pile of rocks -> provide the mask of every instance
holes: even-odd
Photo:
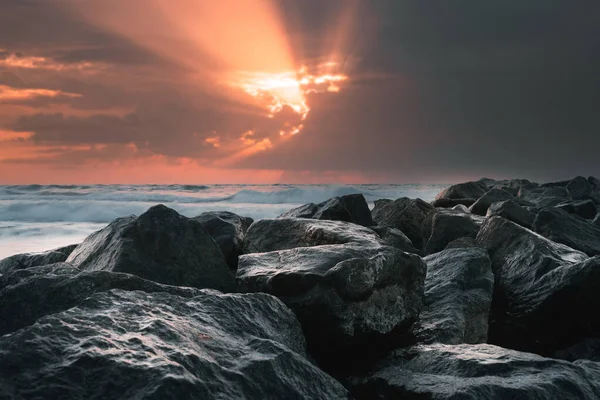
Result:
[[[294,209],[277,218],[256,221],[227,212],[211,212],[189,219],[160,204],[141,215],[117,219],[82,243],[40,254],[17,255],[0,261],[0,398],[74,398],[371,399],[422,398],[434,399],[565,398],[600,399],[600,321],[591,313],[600,303],[600,224],[596,209],[600,202],[600,180],[578,177],[569,181],[540,184],[521,179],[499,181],[488,179],[451,186],[430,203],[408,198],[376,201],[372,212],[362,195],[344,196]]]

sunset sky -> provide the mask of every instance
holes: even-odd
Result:
[[[413,0],[0,0],[0,184],[43,183],[385,183],[445,183],[482,177],[524,177],[543,180],[600,173],[600,1],[545,0],[433,1]]]

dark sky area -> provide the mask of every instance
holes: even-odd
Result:
[[[451,182],[482,177],[525,177],[538,180],[560,179],[577,175],[600,175],[600,1],[534,0],[530,1],[316,0],[128,0],[0,0],[0,183],[139,182],[307,182]]]

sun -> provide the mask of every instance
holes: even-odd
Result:
[[[341,90],[340,84],[348,80],[348,76],[338,72],[338,63],[331,61],[319,64],[311,70],[308,66],[304,65],[295,71],[284,71],[276,73],[256,72],[243,71],[236,73],[234,78],[230,81],[229,85],[240,88],[247,94],[253,97],[257,104],[264,108],[267,116],[273,118],[287,106],[299,116],[297,123],[285,122],[279,132],[281,136],[297,135],[304,127],[303,123],[311,111],[307,101],[308,94],[328,92],[336,93]]]

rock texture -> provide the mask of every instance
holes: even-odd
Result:
[[[526,188],[520,189],[518,196],[521,200],[525,200],[540,208],[545,207],[555,206],[561,203],[572,200],[572,197],[566,188],[558,186],[552,187]]]
[[[553,356],[555,358],[571,361],[582,359],[590,360],[596,362],[600,362],[600,338],[589,338],[575,344],[565,349],[557,351]]]
[[[0,260],[0,274],[7,274],[16,270],[40,266],[61,262],[63,262],[68,258],[71,253],[78,245],[70,245],[45,252],[37,253],[19,254]]]
[[[423,223],[423,232],[425,253],[430,254],[441,251],[451,242],[457,239],[465,237],[475,238],[485,218],[472,214],[456,210],[440,209],[436,209],[429,214]]]
[[[590,183],[587,179],[581,176],[578,176],[569,182],[566,187],[568,191],[571,195],[574,200],[580,200],[588,198],[592,192],[592,187]]]
[[[600,227],[588,221],[559,209],[553,208],[548,208],[540,211],[537,215],[533,227],[536,232],[549,239],[556,242],[561,243],[592,256],[600,254]]]
[[[199,293],[198,289],[163,285],[128,274],[103,271],[85,272],[81,273],[78,269],[67,263],[57,263],[49,265],[20,270],[0,277],[0,335],[12,332],[34,323],[38,318],[63,311],[75,306],[94,293],[107,291],[112,289],[137,290],[149,293],[154,292],[165,292],[186,297],[191,297]]]
[[[442,197],[434,200],[431,203],[432,206],[438,208],[451,208],[458,205],[463,205],[469,208],[477,199],[473,198],[453,199],[446,198]]]
[[[459,344],[464,343],[486,343],[488,334],[488,322],[494,284],[494,278],[491,268],[491,262],[485,250],[478,248],[457,248],[443,251],[423,258],[427,265],[427,274],[425,282],[425,291],[423,303],[423,309],[420,315],[416,336],[420,342],[431,343]]]
[[[501,189],[492,189],[487,192],[474,203],[469,209],[473,213],[478,215],[485,216],[487,212],[489,207],[494,203],[504,201],[511,200],[515,197],[510,193]]]
[[[472,198],[477,199],[484,195],[489,189],[488,185],[480,180],[476,182],[469,182],[453,185],[446,189],[442,191],[436,196],[436,201],[443,198],[452,199],[457,199]]]
[[[529,229],[532,228],[535,215],[512,200],[504,201],[492,204],[488,210],[486,217],[489,218],[496,216],[502,217],[507,219]]]
[[[590,258],[585,254],[547,239],[500,217],[493,217],[484,224],[477,238],[479,245],[488,250],[495,278],[495,286],[490,320],[489,343],[550,356],[556,351],[570,346],[581,338],[600,336],[600,320],[590,317],[589,311],[600,307],[600,298],[597,294],[600,283],[600,257]]]
[[[243,253],[243,243],[245,234],[249,227],[253,222],[253,218],[243,217],[233,213],[225,211],[214,211],[210,212],[206,212],[192,219],[201,223],[204,228],[213,238],[219,247],[230,269],[237,270],[238,257]]]
[[[417,254],[421,255],[421,251],[415,248],[412,242],[403,232],[398,229],[387,227],[371,227],[380,237],[385,245],[391,246],[410,253]]]
[[[42,318],[35,324],[10,335],[0,336],[0,398],[121,399],[348,399],[348,393],[342,386],[306,360],[302,332],[294,314],[275,298],[264,294],[240,295],[224,295],[214,291],[201,291],[191,299],[164,293],[151,293],[113,290],[92,295],[75,308]]]
[[[240,257],[237,278],[241,292],[265,292],[277,296],[295,312],[301,322],[311,353],[321,364],[336,363],[335,369],[347,367],[344,357],[357,359],[362,362],[365,357],[375,355],[373,348],[394,343],[410,330],[421,308],[426,266],[420,257],[383,244],[381,240],[372,230],[348,223],[302,219],[275,219],[258,221],[249,230],[246,239],[247,247],[258,252]]]
[[[117,219],[101,230],[92,234],[72,252],[67,261],[82,270],[95,271],[102,270],[106,271],[130,273],[146,279],[165,284],[217,289],[223,291],[233,291],[235,287],[234,279],[217,244],[199,222],[182,216],[172,209],[159,205],[151,208],[142,215]]]
[[[586,200],[581,200],[563,203],[558,204],[556,207],[565,211],[569,213],[574,214],[586,219],[594,219],[597,213],[597,208],[593,200],[588,199]]]
[[[367,377],[353,379],[352,391],[357,400],[386,399],[484,400],[511,399],[555,400],[572,399],[591,400],[600,398],[600,364],[588,361],[569,362],[544,358],[533,354],[523,353],[485,344],[471,345],[423,345],[396,351],[383,361]]]
[[[365,226],[370,226],[375,225],[371,216],[371,212],[365,199],[362,194],[352,194],[333,198],[329,200],[318,204],[310,203],[289,211],[281,215],[282,218],[307,218],[323,220],[329,220],[350,222]]]
[[[435,208],[429,204],[419,199],[414,200],[406,198],[401,198],[396,200],[379,200],[375,201],[375,206],[372,212],[373,218],[378,225],[390,227],[398,229],[408,236],[415,247],[419,249],[423,247],[422,226],[423,221],[429,212]]]
[[[471,237],[462,237],[451,242],[446,246],[445,250],[457,248],[469,248],[478,247],[478,245],[475,239]]]

